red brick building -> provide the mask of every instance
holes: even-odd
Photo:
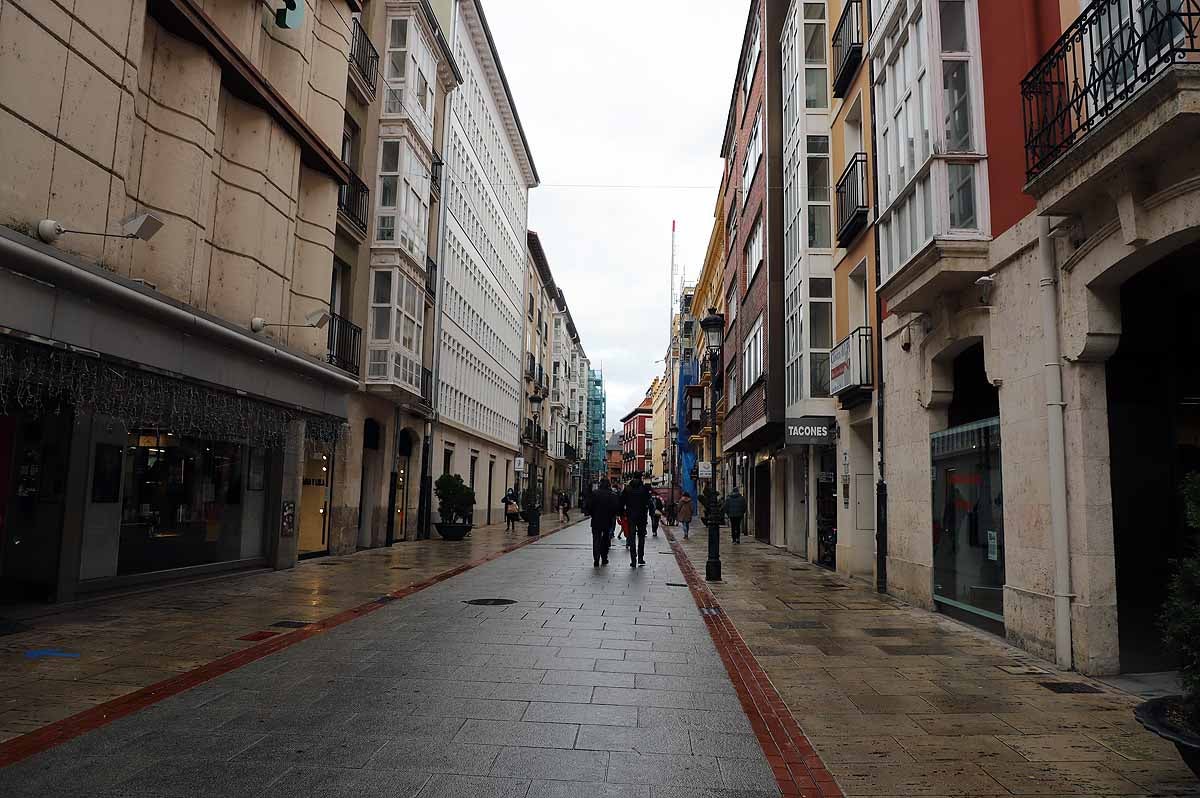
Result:
[[[622,477],[627,480],[636,474],[645,474],[650,468],[652,430],[651,429],[652,405],[651,397],[647,396],[640,405],[621,419],[623,424],[622,443],[622,454],[623,460]]]

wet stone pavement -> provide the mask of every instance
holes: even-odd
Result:
[[[623,550],[615,549],[608,567],[592,568],[589,534],[582,523],[406,597],[1,770],[0,796],[324,796],[579,798],[764,797],[779,794],[773,774],[665,538],[647,539],[646,567],[631,569]],[[504,599],[512,604],[469,604],[476,599]]]
[[[711,587],[714,595],[846,795],[891,798],[970,796],[1161,796],[1200,795],[1200,787],[1173,747],[1137,725],[1131,710],[1141,699],[1079,674],[1063,672],[991,635],[876,593],[870,585],[841,578],[785,552],[752,540],[733,547],[726,536],[722,550],[725,582]],[[680,544],[696,569],[703,573],[707,541],[704,533]]]

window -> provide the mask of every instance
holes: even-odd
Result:
[[[747,103],[749,97],[761,50],[761,35],[759,20],[760,9],[756,8],[754,21],[748,45],[750,49],[746,60],[746,68],[743,79],[743,89]]]
[[[376,241],[381,242],[393,242],[396,238],[396,211],[398,206],[399,186],[400,181],[401,145],[400,140],[386,140],[381,143],[381,148],[377,198],[378,213],[376,227]]]
[[[762,218],[760,214],[753,227],[745,248],[745,264],[749,282],[754,276],[763,259]]]
[[[971,109],[968,73],[968,61],[946,61],[943,65],[943,79],[946,143],[948,152],[963,152],[972,150],[971,133]]]
[[[418,102],[424,111],[429,112],[432,104],[433,94],[427,79],[423,71],[419,69],[417,70],[416,93]]]
[[[384,113],[392,114],[401,113],[403,109],[403,94],[407,71],[408,53],[408,19],[392,18],[389,22],[389,30],[385,66],[386,91]]]
[[[738,388],[738,371],[737,364],[733,363],[728,368],[726,374],[726,379],[728,402],[730,406],[734,405],[741,399],[741,394]]]
[[[744,389],[748,389],[763,375],[763,319],[761,315],[755,322],[743,348],[743,377]]]
[[[830,248],[832,244],[832,235],[830,199],[831,195],[831,172],[829,152],[829,138],[825,136],[807,136],[808,154],[807,158],[808,210],[808,248]]]
[[[395,382],[420,395],[422,388],[423,317],[424,313],[423,290],[396,267],[372,270],[371,293],[371,310],[368,341],[368,381]]]
[[[738,279],[736,274],[727,295],[726,307],[727,309],[727,321],[726,330],[732,329],[732,324],[737,320],[737,313],[740,302]]]
[[[825,7],[823,3],[805,3],[804,8],[805,23],[804,28],[805,94],[805,107],[812,109],[828,108],[829,103],[826,43]]]
[[[386,139],[381,141],[378,184],[376,195],[376,243],[398,243],[400,247],[409,252],[416,261],[423,262],[426,253],[428,208],[429,166],[425,164],[407,139]]]
[[[948,167],[950,216],[950,229],[975,229],[977,225],[975,206],[974,163],[951,163]]]
[[[743,168],[742,185],[742,195],[743,205],[748,199],[749,187],[755,175],[762,154],[761,121],[761,111],[756,114],[749,140],[748,140]]]
[[[443,463],[443,468],[442,475],[450,474],[452,470],[452,466],[454,450],[451,448],[447,448],[444,450]]]
[[[830,357],[829,352],[818,353],[813,351],[810,355],[810,397],[815,398],[824,398],[830,395],[829,389],[830,375],[829,361]]]

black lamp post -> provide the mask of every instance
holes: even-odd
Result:
[[[532,443],[534,458],[532,477],[529,488],[532,501],[527,502],[527,536],[540,536],[541,496],[540,476],[541,448],[540,409],[543,399],[540,393],[536,390],[527,398],[530,404],[534,425],[534,438]]]
[[[716,446],[716,411],[713,391],[710,387],[710,459],[712,475],[704,492],[706,514],[704,521],[708,530],[708,558],[706,564],[706,581],[721,581],[720,530],[724,515],[720,497],[715,488],[717,463]],[[724,332],[724,316],[716,312],[716,308],[710,308],[707,316],[700,321],[710,362],[711,380],[715,381],[722,372],[722,352]]]

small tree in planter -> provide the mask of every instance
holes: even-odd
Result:
[[[1183,759],[1196,775],[1200,776],[1200,557],[1193,551],[1176,563],[1177,568],[1171,579],[1160,622],[1164,643],[1179,659],[1184,695],[1154,699],[1137,706],[1134,716],[1149,730],[1174,743]],[[1181,488],[1185,519],[1190,528],[1200,531],[1200,472],[1194,472],[1184,478]]]
[[[472,517],[475,500],[474,490],[465,484],[461,476],[454,474],[443,474],[435,483],[435,492],[439,503],[438,508],[441,520],[436,526],[440,535],[447,540],[461,540],[470,532],[472,525]]]

